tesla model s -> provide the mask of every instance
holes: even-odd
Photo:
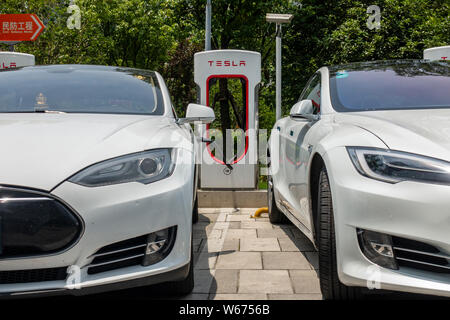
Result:
[[[448,63],[411,60],[371,62],[321,68],[309,81],[298,102],[291,110],[290,116],[277,121],[270,141],[271,173],[269,180],[269,209],[271,222],[280,222],[288,218],[316,245],[319,255],[319,275],[323,296],[328,299],[354,298],[362,294],[360,288],[380,289],[446,296],[450,296],[450,78]]]
[[[195,142],[189,122],[211,122],[215,116],[209,108],[193,104],[188,107],[186,118],[180,119],[175,114],[166,85],[159,73],[142,70],[100,66],[56,65],[19,68],[0,72],[0,135],[1,139],[0,176],[0,295],[49,294],[69,293],[74,295],[163,283],[174,293],[183,294],[190,292],[193,286],[192,223],[196,218],[195,206],[196,196]]]

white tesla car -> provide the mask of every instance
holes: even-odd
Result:
[[[276,122],[270,143],[272,176],[269,180],[269,208],[271,222],[281,222],[286,216],[315,244],[319,252],[319,271],[322,293],[326,299],[353,298],[362,292],[359,288],[382,289],[434,295],[450,296],[450,75],[448,62],[400,61],[360,63],[320,69],[310,80],[288,117]]]
[[[175,293],[186,294],[193,288],[193,273],[191,249],[192,223],[195,218],[196,174],[194,156],[194,138],[189,122],[198,121],[208,123],[214,119],[214,114],[210,108],[194,105],[188,107],[187,118],[177,119],[164,80],[158,73],[141,70],[96,66],[54,66],[30,67],[0,72],[0,131],[2,154],[0,158],[0,295],[49,294],[69,293],[76,295],[168,282],[167,287]]]

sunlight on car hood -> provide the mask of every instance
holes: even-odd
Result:
[[[384,111],[376,111],[340,114],[336,115],[336,121],[342,123],[347,123],[359,126],[371,132],[380,138],[391,149],[420,154],[445,160],[450,161],[450,109],[429,109],[427,110],[406,110]]]
[[[0,184],[35,188],[45,190],[50,190],[73,174],[90,165],[104,160],[127,154],[141,151],[149,147],[161,147],[162,142],[159,134],[164,128],[171,125],[170,119],[162,117],[156,117],[125,115],[62,114],[3,114],[0,123],[0,135],[2,143],[2,155],[0,159]]]

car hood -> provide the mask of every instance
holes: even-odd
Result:
[[[0,185],[20,186],[50,191],[59,184],[77,172],[95,163],[123,155],[160,147],[164,145],[162,137],[167,130],[174,125],[174,121],[167,118],[161,117],[121,115],[55,114],[5,114],[0,117],[1,154],[0,161]]]
[[[335,118],[337,122],[348,123],[358,126],[369,131],[380,138],[390,149],[419,154],[450,161],[450,109],[433,109],[425,110],[420,110],[371,111],[369,112],[345,113],[338,114]]]

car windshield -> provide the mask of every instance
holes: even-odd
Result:
[[[388,61],[390,62],[362,63],[333,68],[330,72],[330,85],[333,107],[339,112],[415,109],[450,108],[450,81],[449,64],[445,62],[405,61]]]
[[[0,72],[0,113],[42,112],[89,113],[127,114],[164,115],[164,106],[161,92],[155,72],[132,69],[94,66],[46,66],[44,67],[30,67]]]

